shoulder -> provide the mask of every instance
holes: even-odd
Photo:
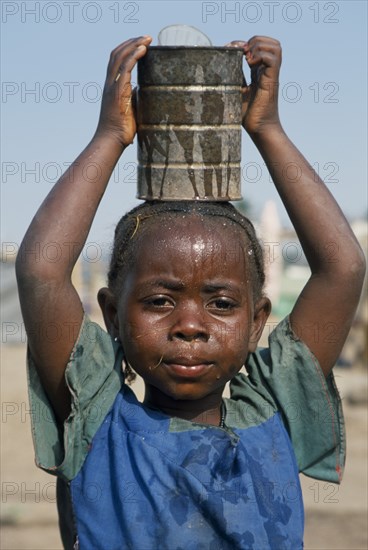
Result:
[[[111,408],[124,381],[121,367],[122,361],[122,351],[102,328],[85,316],[78,337],[71,354],[65,373],[65,382],[71,394],[71,412],[61,429],[45,392],[31,356],[28,356],[29,395],[31,407],[31,419],[37,466],[49,472],[58,475],[71,480],[78,471],[87,455],[90,443]]]
[[[269,409],[280,412],[284,424],[289,434],[298,462],[300,470],[314,477],[336,482],[340,481],[345,459],[345,444],[344,421],[341,402],[332,373],[326,379],[315,356],[302,340],[293,332],[288,317],[276,326],[269,336],[267,348],[259,349],[250,356],[246,366],[247,374],[239,374],[230,385],[232,399],[261,412],[266,419],[271,416]]]

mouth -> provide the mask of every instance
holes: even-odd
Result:
[[[196,378],[203,375],[214,367],[214,363],[212,362],[200,360],[201,359],[188,361],[188,359],[183,359],[177,358],[171,361],[163,361],[162,366],[173,373],[175,375],[179,377],[186,378]]]

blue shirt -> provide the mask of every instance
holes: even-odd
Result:
[[[188,550],[253,549],[296,550],[303,547],[303,507],[298,472],[339,483],[344,462],[344,436],[341,406],[332,375],[326,381],[315,358],[308,349],[292,332],[287,319],[278,325],[269,337],[269,347],[250,355],[246,374],[239,374],[231,381],[231,399],[224,399],[226,409],[225,428],[199,424],[172,417],[142,405],[123,380],[121,369],[122,352],[104,331],[86,318],[66,371],[66,380],[72,395],[72,411],[65,423],[62,438],[32,362],[29,357],[30,391],[37,462],[43,468],[60,476],[59,507],[64,545],[72,548],[72,538],[78,538],[80,549]]]

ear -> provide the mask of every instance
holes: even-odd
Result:
[[[117,311],[116,302],[115,296],[109,288],[106,287],[99,289],[97,297],[103,315],[106,328],[109,333],[113,338],[119,336],[119,327]]]
[[[259,340],[261,337],[264,327],[269,316],[271,311],[271,304],[270,300],[266,297],[262,297],[256,304],[254,309],[254,313],[252,325],[249,342],[249,352],[253,352],[256,350]]]

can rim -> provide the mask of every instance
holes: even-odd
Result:
[[[173,46],[165,45],[158,45],[154,46],[148,46],[147,53],[151,50],[208,50],[231,51],[235,50],[241,52],[243,56],[243,49],[238,46],[200,46],[178,45]]]

